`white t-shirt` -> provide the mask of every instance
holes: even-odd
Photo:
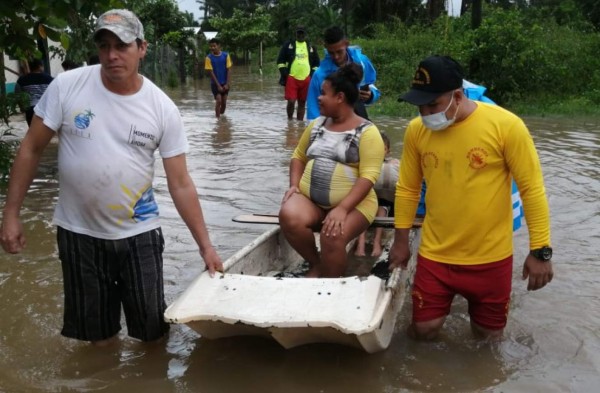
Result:
[[[387,157],[386,157],[382,165],[380,175],[373,187],[376,193],[378,198],[384,199],[393,203],[395,199],[395,191],[399,173],[399,160]]]
[[[45,125],[57,132],[59,140],[58,162],[59,172],[59,198],[55,211],[53,223],[71,231],[103,239],[120,239],[136,235],[158,227],[158,210],[153,191],[154,166],[155,160],[154,153],[157,149],[163,159],[187,153],[188,145],[180,113],[170,98],[148,79],[144,78],[141,89],[136,94],[124,96],[109,92],[102,83],[100,73],[101,65],[83,67],[61,74],[51,83],[35,109],[35,113],[43,119]]]

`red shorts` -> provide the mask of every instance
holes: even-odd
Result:
[[[458,265],[436,262],[418,255],[417,264],[412,294],[413,306],[413,322],[423,322],[447,316],[450,311],[452,300],[456,294],[461,295],[467,300],[471,321],[488,330],[499,330],[505,327],[507,320],[511,289],[513,260],[512,256],[499,261],[477,265]]]
[[[287,100],[297,100],[306,101],[308,92],[309,85],[311,80],[310,75],[304,80],[298,80],[292,77],[293,76],[288,76],[286,81],[285,90],[285,94],[284,98]]]

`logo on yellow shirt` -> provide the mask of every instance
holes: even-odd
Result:
[[[437,155],[433,152],[426,152],[422,155],[421,159],[421,163],[424,169],[425,168],[431,167],[433,168],[437,168],[438,166],[438,160],[439,162]]]
[[[467,159],[469,160],[469,166],[474,169],[480,169],[484,168],[487,164],[487,158],[489,154],[486,150],[480,147],[475,147],[470,149],[467,155]]]

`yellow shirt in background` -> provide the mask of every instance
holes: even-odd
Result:
[[[296,41],[295,60],[292,62],[289,75],[298,80],[305,80],[310,74],[310,67],[308,47],[306,42],[300,42]]]

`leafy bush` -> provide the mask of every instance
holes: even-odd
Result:
[[[16,142],[9,142],[2,139],[6,134],[10,133],[10,129],[0,131],[2,134],[0,137],[0,183],[6,183],[14,157],[15,151],[17,144]]]
[[[24,93],[16,94],[12,93],[5,96],[0,95],[0,183],[6,182],[18,143],[13,141],[7,141],[5,137],[13,134],[11,132],[13,128],[10,125],[10,117],[18,113],[19,108],[26,108],[29,104],[29,96]]]
[[[476,31],[470,28],[470,14],[458,18],[440,17],[431,25],[421,25],[407,26],[397,20],[390,24],[372,27],[375,39],[356,41],[372,61],[378,73],[378,86],[382,91],[382,101],[392,100],[396,101],[398,94],[407,90],[419,60],[433,54],[443,54],[452,56],[464,66],[467,79],[486,86],[490,97],[504,106],[518,105],[521,109],[528,100],[532,109],[547,111],[550,107],[536,105],[535,100],[545,101],[551,96],[555,102],[563,100],[569,104],[565,106],[551,105],[554,110],[571,112],[577,104],[586,106],[600,103],[600,38],[600,34],[590,29],[588,24],[573,19],[570,24],[559,24],[554,17],[539,13],[508,10],[486,7],[482,24]],[[391,109],[396,113],[411,112],[399,104],[385,102],[384,111]]]

